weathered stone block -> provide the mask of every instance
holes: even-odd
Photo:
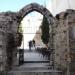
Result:
[[[72,64],[72,63],[75,63],[74,59],[75,61],[74,54],[71,54],[75,52],[74,49],[75,51],[75,38],[74,40],[75,36],[75,32],[74,34],[75,30],[75,27],[74,29],[75,25],[75,10],[68,10],[64,12],[58,14],[58,19],[56,16],[57,21],[54,23],[57,24],[55,28],[54,27],[55,34],[54,39],[55,53],[55,60],[57,64],[54,65],[60,65],[64,67],[64,69],[67,68],[68,69],[68,66],[69,66],[70,66],[69,69],[70,67],[70,71],[71,69],[73,71],[75,67],[73,65],[75,64]],[[68,65],[67,66],[67,64],[68,63],[70,63],[71,63],[71,64],[71,65],[71,67],[70,64]]]

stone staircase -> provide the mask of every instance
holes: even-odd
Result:
[[[61,72],[61,71],[52,70],[52,67],[47,64],[49,63],[36,63],[32,64],[34,63],[30,63],[27,65],[25,64],[19,67],[14,68],[13,70],[8,73],[8,75],[62,75]],[[28,67],[28,65],[29,65],[29,66]]]
[[[61,73],[55,72],[27,72],[23,71],[20,71],[11,73],[7,74],[9,75],[63,75]]]
[[[33,52],[26,52],[28,53],[25,52],[24,56],[25,54],[24,60],[25,60],[24,64],[21,65],[14,68],[10,71],[9,71],[7,75],[62,75],[61,72],[61,71],[54,70],[53,71],[52,66],[50,66],[48,58],[47,61],[45,56],[43,59],[42,55],[37,52],[31,51]]]

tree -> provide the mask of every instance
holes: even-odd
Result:
[[[22,41],[23,37],[23,35],[22,24],[20,24],[18,29],[17,36],[17,45],[18,47],[21,46]]]
[[[43,42],[43,43],[47,45],[49,41],[49,24],[46,17],[44,15],[42,23],[41,28],[42,33],[41,38]]]
[[[18,33],[23,33],[22,24],[21,22],[18,28]]]

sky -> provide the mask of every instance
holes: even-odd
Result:
[[[52,12],[52,13],[54,16],[59,13],[63,11],[66,11],[66,9],[74,9],[75,11],[75,0],[52,0],[51,4],[52,6],[52,10],[51,8]]]
[[[38,4],[45,5],[46,3],[46,7],[50,10],[50,13],[51,11],[54,16],[57,15],[55,14],[62,12],[60,11],[65,11],[67,9],[75,9],[75,0],[0,0],[0,12],[4,12],[9,11],[17,12],[18,11],[25,6],[33,2],[40,3]]]
[[[38,4],[44,5],[45,1],[47,4],[48,0],[0,0],[0,12],[13,11],[14,12],[18,11],[23,7],[28,4],[32,3],[33,2],[40,3]]]

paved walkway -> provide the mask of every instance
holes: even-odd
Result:
[[[33,50],[29,52],[27,51],[24,52],[24,61],[38,61],[36,62],[40,61],[43,62],[44,61],[48,61],[47,57],[42,57],[44,56],[40,53],[36,51]]]

